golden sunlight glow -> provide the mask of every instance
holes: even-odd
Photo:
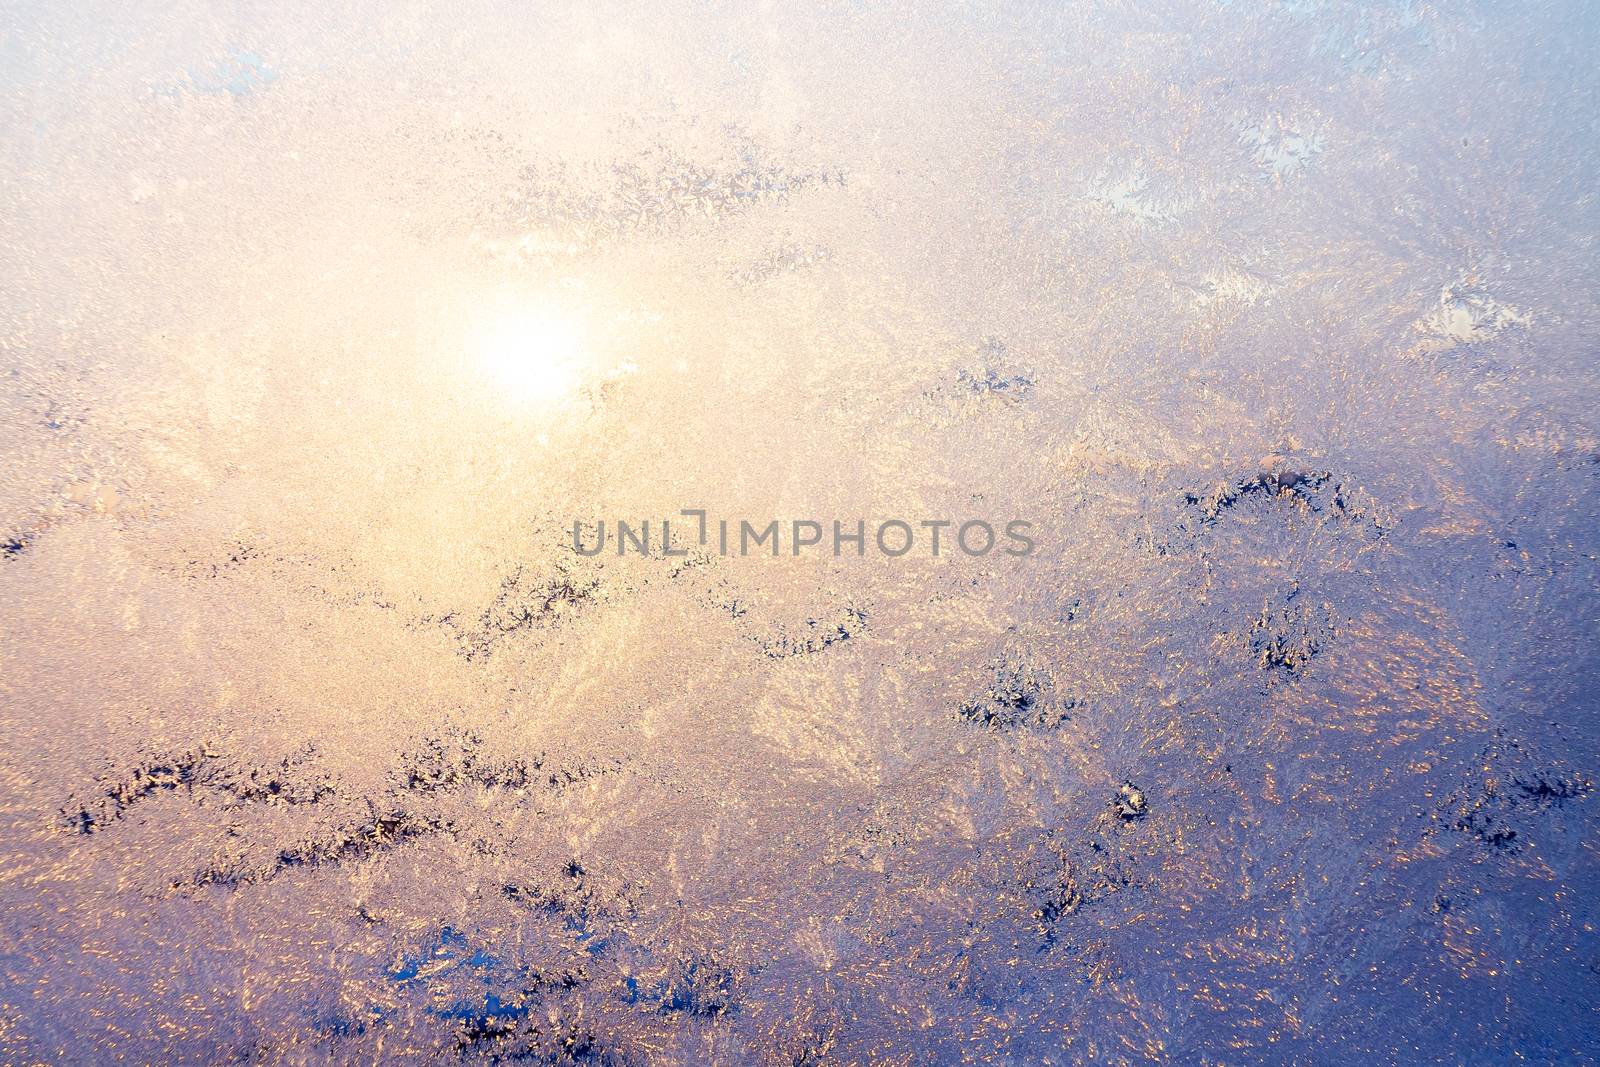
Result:
[[[479,368],[491,386],[512,402],[542,406],[556,405],[577,389],[590,358],[584,322],[579,315],[552,304],[533,303],[501,308],[486,316],[478,329],[472,349]]]

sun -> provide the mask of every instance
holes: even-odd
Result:
[[[485,316],[476,332],[473,355],[488,385],[509,401],[543,407],[558,404],[578,389],[590,357],[587,333],[582,316],[552,304],[525,304],[499,309]]]

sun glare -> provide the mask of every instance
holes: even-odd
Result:
[[[527,305],[499,311],[487,318],[478,332],[474,354],[485,379],[507,399],[519,403],[546,406],[557,404],[578,388],[588,356],[584,324],[579,316],[548,305]]]

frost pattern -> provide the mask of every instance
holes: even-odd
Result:
[[[716,1064],[1590,1063],[1600,1042],[1596,1013],[1600,401],[1593,11],[1582,5],[1303,0],[831,6],[180,4],[15,4],[0,15],[0,605],[0,974],[0,1062]],[[1036,524],[1037,556],[725,555],[690,534],[686,555],[575,551],[572,524],[676,520],[684,508],[750,521],[1023,518]]]

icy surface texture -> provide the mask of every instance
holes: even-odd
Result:
[[[1590,1063],[1600,1042],[1596,811],[1600,510],[1597,13],[1587,2],[1192,2],[985,4],[178,4],[10,3],[0,15],[0,619],[0,1061],[730,1064]],[[745,517],[1024,517],[1038,524],[1034,558],[580,557],[570,522],[669,516],[688,506]],[[498,348],[531,331],[548,349],[537,374]]]

